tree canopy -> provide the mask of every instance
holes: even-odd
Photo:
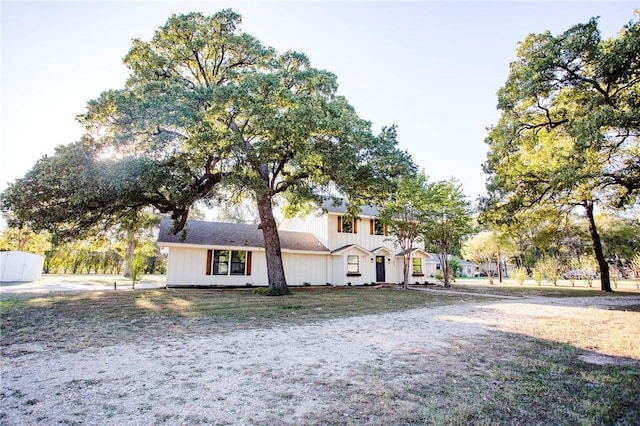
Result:
[[[380,220],[386,224],[392,240],[401,250],[403,257],[403,287],[408,289],[410,260],[412,254],[418,243],[424,241],[424,237],[428,214],[435,201],[432,194],[429,190],[428,178],[423,172],[415,175],[403,177],[397,180],[397,189],[382,205],[379,215]]]
[[[426,249],[435,252],[439,258],[445,287],[450,287],[450,276],[454,271],[450,271],[449,256],[460,254],[462,239],[473,231],[472,222],[472,207],[462,191],[462,186],[454,179],[437,182],[430,185],[428,190],[432,195],[433,200],[426,217],[426,225],[423,231],[423,236]]]
[[[487,186],[489,195],[482,201],[483,222],[505,223],[520,212],[551,206],[558,209],[582,207],[587,218],[596,257],[600,266],[602,289],[610,292],[608,269],[594,218],[594,204],[622,208],[636,203],[640,187],[640,145],[638,141],[640,128],[640,23],[628,23],[616,37],[602,40],[595,18],[584,24],[578,24],[557,36],[546,33],[528,36],[520,45],[517,52],[518,59],[511,64],[508,80],[498,93],[498,108],[502,110],[502,115],[497,125],[490,130],[487,140],[489,150],[484,169],[489,176]]]
[[[15,212],[16,219],[33,223],[35,228],[76,230],[144,206],[152,206],[161,212],[170,214],[175,221],[174,232],[183,229],[192,206],[200,200],[214,205],[223,193],[242,193],[255,200],[265,239],[269,285],[276,293],[288,293],[282,262],[277,227],[273,213],[273,198],[282,198],[294,206],[320,201],[339,192],[352,205],[377,202],[392,190],[393,177],[414,172],[410,155],[398,149],[394,126],[386,128],[377,136],[372,133],[370,123],[360,118],[344,97],[337,94],[337,77],[330,72],[313,68],[305,54],[290,51],[280,54],[238,29],[242,17],[231,10],[224,10],[211,16],[195,13],[171,16],[149,41],[135,40],[123,63],[132,71],[124,88],[106,91],[88,103],[87,111],[78,118],[86,127],[88,135],[82,141],[59,149],[54,156],[43,158],[26,176],[9,187],[2,199],[2,210]],[[30,207],[21,194],[39,190]],[[44,176],[54,177],[55,185],[48,183]],[[68,167],[70,172],[63,176],[55,176]],[[74,156],[81,156],[81,161],[71,161]]]

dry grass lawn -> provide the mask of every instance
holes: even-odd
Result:
[[[2,373],[0,424],[229,424],[340,425],[437,424],[637,424],[640,413],[640,293],[605,295],[591,291],[495,288],[504,298],[485,297],[488,292],[473,283],[453,289],[460,292],[376,290],[371,287],[295,289],[292,296],[276,298],[256,295],[249,290],[170,290],[102,291],[37,294],[3,294],[0,301],[2,325],[1,343]]]

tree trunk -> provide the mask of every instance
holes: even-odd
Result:
[[[599,234],[598,235],[593,212],[593,201],[586,201],[582,204],[585,208],[588,220],[590,235],[591,235],[594,248],[594,252],[599,266],[601,277],[601,290],[605,292],[613,292],[610,282],[609,269],[608,264],[605,259]]]
[[[486,263],[486,269],[487,275],[489,282],[490,285],[493,285],[493,273],[490,269],[490,266],[492,262],[492,259],[490,262]]]
[[[20,227],[18,231],[17,246],[17,251],[24,251],[28,238],[27,233],[24,227]]]
[[[257,197],[257,203],[258,211],[261,222],[260,226],[262,230],[265,243],[265,250],[269,287],[275,294],[282,295],[286,295],[290,293],[286,281],[282,259],[281,248],[277,225],[273,213],[271,194],[266,194]]]
[[[438,257],[440,262],[442,274],[443,274],[443,281],[444,287],[449,287],[451,286],[450,281],[448,258],[447,253],[438,253]]]
[[[451,277],[449,265],[448,262],[448,258],[447,260],[446,256],[442,262],[442,267],[444,275],[444,285],[446,288],[451,287]]]
[[[498,275],[499,283],[502,283],[503,281],[502,266],[502,256],[500,250],[497,255],[497,259]]]
[[[131,278],[131,266],[133,261],[136,245],[135,232],[130,230],[127,233],[127,243],[128,243],[126,252],[125,256],[126,256],[125,262],[124,277]]]
[[[403,288],[408,290],[409,270],[410,259],[412,248],[410,250],[406,251],[403,255]]]

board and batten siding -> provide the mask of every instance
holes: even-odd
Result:
[[[356,248],[352,248],[342,252],[338,255],[332,255],[332,284],[340,286],[347,285],[361,285],[375,282],[376,276],[375,256],[367,254]],[[348,275],[348,255],[358,256],[359,262],[359,275]]]
[[[229,286],[264,285],[268,284],[266,265],[266,259],[264,251],[246,250],[252,252],[251,261],[251,275],[207,275],[207,254],[208,248],[199,248],[171,246],[169,250],[166,282],[168,286],[186,286],[190,285],[205,286]],[[238,248],[232,248],[233,251]]]
[[[303,232],[312,233],[324,246],[328,247],[328,220],[327,215],[322,215],[320,216],[314,213],[310,213],[303,218],[297,217],[286,219],[281,225],[279,229],[284,231]]]
[[[286,279],[289,286],[299,286],[307,284],[314,285],[325,285],[328,281],[328,264],[329,258],[328,254],[316,255],[318,254],[303,254],[283,252],[282,256]]]
[[[246,250],[251,252],[251,275],[207,275],[207,251],[216,249],[171,246],[169,252],[166,282],[168,286],[245,286],[249,284],[256,286],[268,286],[268,279],[265,254],[263,250]],[[325,285],[328,281],[328,254],[312,254],[283,252],[282,256],[287,282],[289,286],[301,286],[307,283],[314,285]],[[238,248],[217,248],[234,250]]]
[[[332,248],[337,248],[352,244],[356,244],[368,250],[372,250],[381,246],[386,247],[392,251],[396,250],[392,241],[387,237],[383,235],[372,235],[370,229],[370,218],[361,218],[357,219],[357,232],[350,233],[338,232],[339,226],[339,220],[342,221],[342,216],[332,214],[328,216],[328,221],[327,225],[329,229],[327,247]]]

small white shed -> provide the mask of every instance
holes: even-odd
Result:
[[[34,281],[41,278],[44,261],[44,256],[27,252],[17,251],[4,251],[0,253],[0,282],[25,282]]]

